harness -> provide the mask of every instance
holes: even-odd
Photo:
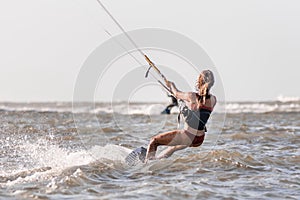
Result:
[[[205,126],[209,118],[212,111],[208,108],[203,106],[197,110],[192,110],[188,108],[182,100],[178,101],[180,102],[179,111],[180,111],[177,119],[178,123],[178,127],[179,129],[180,121],[180,117],[182,116],[185,122],[190,127],[197,130],[205,130],[203,131],[207,132],[206,126]],[[201,98],[200,95],[199,98]]]

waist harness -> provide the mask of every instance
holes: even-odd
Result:
[[[181,109],[180,113],[182,114],[184,120],[188,125],[190,127],[197,130],[205,130],[206,132],[206,128],[205,126],[209,118],[212,111],[204,108],[201,108],[197,110],[191,110],[186,106],[185,106]]]

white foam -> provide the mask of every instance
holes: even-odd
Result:
[[[260,113],[271,112],[277,109],[278,107],[278,105],[277,104],[273,105],[269,105],[261,103],[251,103],[247,104],[233,103],[228,103],[230,104],[226,104],[226,108],[225,108],[227,113]]]
[[[15,174],[24,173],[29,175],[22,177],[18,176],[15,180],[9,181],[4,184],[7,186],[12,186],[17,183],[24,182],[29,182],[37,180],[42,180],[57,177],[62,171],[71,167],[87,165],[96,161],[107,160],[122,162],[124,161],[126,156],[131,152],[131,150],[121,146],[110,144],[105,145],[107,146],[95,146],[90,149],[72,150],[65,149],[53,144],[47,144],[47,141],[43,140],[40,140],[34,143],[29,143],[29,142],[19,146],[18,148],[20,148],[22,153],[21,157],[25,157],[28,163],[26,167],[20,165],[20,168],[13,171],[9,169],[5,172],[4,170],[0,176],[11,177]],[[43,168],[46,170],[38,170]]]
[[[39,167],[50,167],[53,169],[63,169],[74,166],[85,165],[100,159],[107,159],[115,161],[115,160],[122,161],[130,150],[120,146],[109,144],[105,146],[95,146],[90,149],[86,150],[84,149],[73,151],[62,148],[56,145],[45,145],[44,146],[45,142],[38,142],[40,143],[27,144],[23,147],[25,151],[25,154],[29,154],[31,156],[33,164]]]
[[[51,107],[46,105],[45,107],[41,107],[33,105],[27,104],[29,105],[25,104],[27,105],[0,105],[0,109],[2,110],[11,111],[28,111],[45,112],[61,112],[59,113],[66,112],[71,112],[73,111],[71,107],[62,107],[64,108],[56,107]],[[80,113],[81,112],[83,112],[83,110],[76,110],[74,111]]]
[[[277,98],[277,100],[284,103],[289,102],[299,102],[300,101],[300,97],[289,97],[281,95],[280,94]]]
[[[57,103],[33,104],[5,104],[6,103],[0,104],[0,109],[11,111],[36,111],[63,112],[82,113],[101,114],[110,114],[117,113],[125,115],[159,115],[165,108],[168,104],[160,103],[133,103],[123,102],[121,103],[108,103],[96,104],[96,107],[92,107],[90,103],[83,103],[73,108],[70,103],[61,104]],[[214,110],[215,113],[255,113],[278,112],[300,112],[300,97],[287,97],[279,96],[277,101],[261,102],[230,102],[225,104],[224,102],[218,102]],[[178,106],[171,109],[171,113],[178,113]]]
[[[114,105],[111,107],[98,108],[93,112],[98,112],[115,113],[119,113],[125,115],[158,115],[165,109],[165,105],[161,104],[127,104],[123,103],[125,104]]]
[[[283,104],[279,103],[280,104],[276,103],[229,103],[227,104],[226,105],[226,113],[230,113],[234,114],[239,113],[259,113],[278,112],[300,112],[300,104],[296,103]]]

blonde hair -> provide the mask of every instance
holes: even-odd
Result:
[[[214,81],[214,76],[212,72],[213,71],[207,70],[203,70],[198,77],[196,84],[196,88],[200,97],[200,105],[206,104],[205,103],[205,101],[208,95],[211,88],[214,84],[215,80]]]

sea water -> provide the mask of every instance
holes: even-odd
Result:
[[[82,103],[78,104],[66,103],[0,103],[0,199],[7,199],[300,199],[300,103],[299,99],[262,102],[234,102],[228,103],[216,109],[211,118],[203,145],[196,148],[190,148],[177,152],[170,158],[130,167],[124,161],[125,157],[134,149],[141,146],[146,147],[151,137],[159,133],[177,128],[177,112],[175,107],[171,115],[160,115],[165,105],[161,103],[130,103],[120,102],[113,105],[109,103]],[[165,147],[159,147],[158,154]]]

